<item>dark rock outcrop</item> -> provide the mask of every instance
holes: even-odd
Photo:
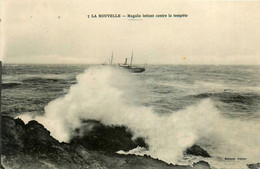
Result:
[[[257,164],[249,164],[247,165],[249,169],[259,169],[260,167],[260,163],[255,163]]]
[[[1,126],[2,124],[2,147],[3,145],[2,152],[4,154],[12,154],[18,152],[25,152],[28,154],[34,154],[38,152],[42,152],[44,153],[48,151],[52,152],[54,147],[59,145],[59,142],[57,140],[50,136],[50,132],[46,129],[45,129],[43,125],[33,120],[29,122],[29,123],[25,125],[23,121],[20,119],[12,119],[11,117],[3,116]]]
[[[198,156],[207,157],[211,157],[208,153],[208,152],[203,149],[199,146],[195,144],[196,145],[192,145],[194,146],[188,148],[185,153],[191,155]]]
[[[70,144],[75,145],[81,145],[90,150],[94,150],[110,152],[115,152],[119,150],[121,150],[128,151],[137,147],[137,146],[149,148],[148,147],[143,138],[138,138],[134,140],[132,138],[133,136],[131,132],[127,130],[127,128],[123,126],[106,126],[99,122],[94,120],[86,120],[88,121],[84,121],[84,125],[79,129],[77,129],[75,133],[76,133],[74,137],[71,139]]]
[[[87,131],[79,131],[73,142],[69,144],[57,142],[57,140],[50,136],[50,132],[42,125],[36,121],[31,121],[27,124],[24,124],[22,120],[18,119],[14,119],[3,115],[1,120],[2,134],[2,159],[1,157],[2,167],[16,169],[51,169],[55,168],[68,169],[75,168],[79,169],[88,168],[97,168],[110,169],[108,168],[119,169],[144,169],[149,168],[154,169],[158,169],[162,168],[167,169],[174,169],[181,168],[183,169],[210,168],[209,164],[205,162],[201,162],[194,164],[194,167],[186,166],[181,166],[168,164],[160,160],[152,158],[148,156],[122,155],[114,153],[113,150],[117,148],[121,148],[121,143],[117,143],[118,142],[126,140],[129,145],[125,147],[126,150],[135,145],[141,144],[137,140],[132,142],[131,144],[129,139],[131,135],[126,128],[122,127],[117,128],[114,132],[114,135],[105,134],[104,136],[109,138],[116,137],[123,133],[123,138],[120,139],[116,138],[112,139],[112,142],[116,142],[117,146],[109,149],[104,146],[104,150],[102,150],[102,143],[106,143],[110,141],[108,139],[104,139],[95,146],[88,149],[89,145],[84,144],[80,139],[80,133],[83,132],[83,140],[93,139],[94,136],[102,137],[103,131],[98,131],[102,129],[111,132],[112,128],[105,126],[98,122],[94,127],[94,131],[100,134],[90,133],[88,136],[84,137]],[[92,144],[92,141],[88,142]]]
[[[5,169],[1,164],[0,169]]]

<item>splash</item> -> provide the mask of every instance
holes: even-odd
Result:
[[[259,123],[251,122],[245,122],[229,119],[225,119],[215,107],[213,102],[209,99],[204,100],[198,104],[170,114],[160,114],[155,112],[152,107],[147,107],[135,104],[134,99],[139,96],[130,92],[135,85],[135,76],[110,67],[95,67],[87,69],[84,73],[77,76],[77,84],[71,86],[68,94],[49,103],[45,108],[45,112],[44,116],[38,116],[34,118],[44,125],[57,140],[68,142],[73,136],[74,130],[82,126],[81,119],[95,119],[107,125],[125,125],[134,133],[134,137],[143,137],[149,145],[149,150],[139,149],[135,152],[133,149],[132,153],[147,154],[170,163],[176,163],[183,157],[183,153],[187,148],[195,143],[200,143],[208,148],[210,155],[221,157],[229,156],[240,157],[245,156],[255,162],[256,159],[260,159],[259,145],[260,136],[256,134],[260,129]]]

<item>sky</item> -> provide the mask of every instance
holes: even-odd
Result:
[[[70,64],[92,64],[107,63],[113,51],[114,63],[123,63],[126,57],[130,58],[133,50],[135,64],[229,64],[255,64],[260,65],[260,1],[192,1],[166,0],[162,1],[154,0],[133,0],[129,1],[115,0],[23,0],[1,0],[1,51],[0,55],[3,63]],[[121,18],[87,18],[92,14],[119,14],[123,15],[132,14],[187,14],[189,17],[181,18],[143,18],[139,19]]]

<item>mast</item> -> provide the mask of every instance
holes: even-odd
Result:
[[[113,59],[113,51],[112,54],[110,61],[110,65],[112,65]]]
[[[132,67],[133,55],[133,50],[132,53],[130,65]]]

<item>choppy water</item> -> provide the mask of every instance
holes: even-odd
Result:
[[[71,65],[3,65],[3,72],[2,113],[14,117],[19,115],[25,119],[29,116],[37,119],[47,127],[57,139],[65,141],[69,140],[72,129],[80,126],[79,119],[84,118],[90,118],[99,120],[106,124],[112,124],[127,125],[138,136],[145,137],[150,145],[150,150],[145,153],[168,162],[185,164],[202,159],[197,157],[181,155],[183,150],[195,143],[206,149],[214,158],[206,160],[215,168],[245,168],[247,163],[260,162],[260,125],[260,66],[254,66],[148,66],[145,72],[138,74],[132,74],[119,69],[105,66]],[[246,160],[224,160],[231,157],[240,158],[246,158]],[[56,125],[56,130],[53,130],[53,125]]]

